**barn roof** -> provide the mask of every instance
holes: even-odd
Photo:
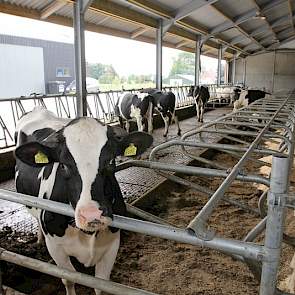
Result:
[[[194,52],[196,44],[196,39],[198,35],[205,42],[201,53],[210,56],[217,56],[217,52],[220,45],[224,45],[225,49],[224,57],[230,59],[234,53],[244,56],[274,50],[280,48],[295,48],[294,42],[295,38],[294,22],[295,14],[295,0],[94,0],[88,9],[85,16],[85,26],[86,30],[152,43],[155,43],[157,29],[159,20],[163,19],[164,30],[168,30],[164,37],[163,46]],[[51,22],[68,26],[72,26],[73,10],[73,0],[1,0],[0,5],[0,12]]]

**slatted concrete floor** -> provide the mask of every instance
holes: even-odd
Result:
[[[162,183],[166,179],[161,176],[151,169],[132,167],[122,171],[118,172],[116,176],[121,188],[124,197],[128,203],[131,203]],[[35,219],[29,214],[24,206],[6,201],[0,200],[0,230],[6,227],[12,228],[12,230],[20,232],[36,232],[37,226]],[[157,154],[158,160],[162,162],[177,164],[188,164],[191,160],[182,154],[180,147],[171,147],[162,151]],[[204,118],[205,122],[211,121],[231,111],[229,108],[220,108],[215,110],[205,113]],[[152,148],[165,141],[163,137],[163,128],[154,131],[154,139],[153,146],[140,157],[143,159],[147,159]],[[188,119],[180,122],[180,126],[183,133],[196,128],[200,123],[197,122],[195,117]],[[171,125],[167,139],[167,140],[178,139],[176,125]],[[14,179],[0,184],[0,188],[15,191]],[[219,136],[214,135],[205,138],[207,142],[216,142],[221,139]],[[195,149],[195,153],[200,153],[205,149]]]

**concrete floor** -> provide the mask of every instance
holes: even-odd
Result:
[[[116,173],[116,176],[121,188],[124,197],[129,204],[133,202],[165,181],[164,177],[160,176],[154,171],[150,169],[134,167]],[[33,231],[34,233],[37,229],[37,225],[35,219],[29,214],[24,206],[6,201],[0,200],[0,231],[3,227],[7,226],[11,227],[13,230],[21,232]],[[191,159],[183,155],[180,147],[172,147],[158,153],[157,157],[160,162],[171,163],[188,164],[191,160]],[[141,159],[147,159],[152,148],[167,140],[178,139],[176,126],[174,124],[170,127],[167,139],[165,140],[163,136],[163,127],[154,131],[154,141],[152,147],[141,156]],[[204,113],[204,119],[205,122],[211,121],[222,115],[229,113],[232,110],[229,108],[220,108]],[[180,127],[182,131],[182,134],[195,128],[200,126],[195,117],[180,122]],[[15,191],[15,187],[14,180],[10,180],[2,183],[0,183],[0,188]],[[209,142],[216,142],[222,138],[215,135],[205,139]],[[198,149],[194,148],[194,153],[200,154],[205,149]],[[125,161],[125,157],[119,160],[121,161]]]

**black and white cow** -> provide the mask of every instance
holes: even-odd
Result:
[[[198,122],[203,122],[203,118],[205,106],[208,101],[210,97],[208,87],[202,86],[192,86],[189,88],[188,97],[192,97],[195,99],[197,114],[197,118]]]
[[[241,90],[239,94],[239,98],[234,102],[234,106],[233,110],[234,112],[241,108],[245,107],[259,99],[264,98],[267,96],[265,95],[270,95],[271,93],[261,90],[247,89],[249,90]]]
[[[120,125],[123,128],[123,120],[127,121],[126,122],[126,129],[129,133],[130,124],[129,122],[134,119],[136,119],[138,131],[143,131],[144,129],[143,121],[145,118],[148,122],[148,132],[152,134],[153,127],[150,119],[152,115],[152,109],[153,107],[151,97],[149,94],[143,93],[134,94],[132,93],[123,93],[120,97],[115,107],[115,114],[119,117]]]
[[[127,147],[132,144],[136,147],[135,154],[141,154],[152,142],[152,137],[146,133],[140,132],[128,133],[120,128],[103,125],[95,119],[86,117],[70,120],[58,118],[52,113],[44,109],[37,108],[23,117],[17,125],[17,147],[15,152],[16,160],[16,187],[19,192],[71,205],[75,211],[75,217],[73,218],[43,210],[36,211],[38,220],[45,238],[46,245],[50,254],[58,266],[71,270],[75,270],[70,260],[73,257],[86,267],[95,265],[95,276],[105,279],[109,279],[119,246],[120,236],[119,230],[110,226],[113,214],[126,215],[126,209],[120,188],[114,173],[115,164],[114,160],[117,155],[122,155]],[[75,288],[72,282],[63,280],[68,295],[75,295]],[[96,290],[96,295],[101,294],[100,290]]]
[[[178,135],[181,135],[181,132],[177,115],[175,113],[176,104],[176,100],[175,95],[171,92],[163,92],[159,90],[155,89],[151,89],[147,92],[152,96],[152,101],[154,109],[160,114],[165,124],[164,137],[167,137],[169,126],[172,122],[174,120],[177,125],[178,129]],[[152,123],[152,117],[148,118],[150,119]]]

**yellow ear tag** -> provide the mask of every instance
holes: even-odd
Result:
[[[40,151],[36,154],[35,155],[35,163],[40,164],[44,164],[49,163],[48,157],[43,153]]]
[[[132,143],[125,149],[124,154],[124,156],[135,156],[137,152],[137,147]]]

